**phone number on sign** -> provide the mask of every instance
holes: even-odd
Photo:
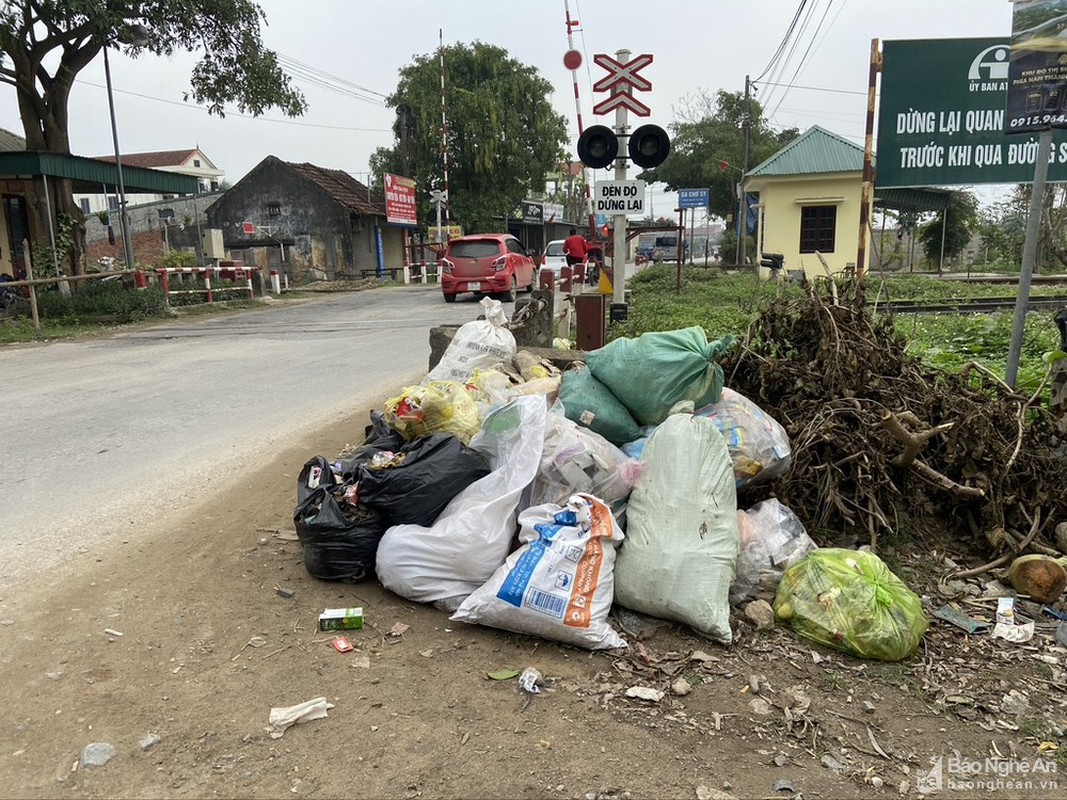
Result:
[[[1010,121],[1010,127],[1014,128],[1026,126],[1043,125],[1067,125],[1067,114],[1046,115],[1015,118]]]

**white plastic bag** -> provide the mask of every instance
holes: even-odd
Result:
[[[520,514],[522,547],[512,553],[486,584],[469,596],[451,618],[455,621],[480,624],[538,636],[590,649],[624,648],[627,644],[607,622],[613,599],[613,569],[616,545],[625,536],[604,502],[588,494],[576,494],[570,497],[565,507],[551,503],[531,507]]]
[[[544,396],[521,397],[489,414],[469,446],[488,456],[492,472],[464,489],[442,511],[433,526],[399,525],[388,528],[380,543],[377,554],[377,575],[385,588],[409,600],[434,603],[453,611],[463,599],[488,580],[507,557],[515,531],[515,515],[522,493],[535,477],[541,457],[547,408]]]
[[[511,362],[517,349],[513,334],[506,328],[507,320],[501,302],[486,297],[480,300],[486,319],[467,322],[459,328],[439,362],[422,381],[423,386],[435,380],[443,380],[466,383],[473,377],[475,369],[492,369]]]
[[[794,513],[773,497],[757,504],[747,511],[737,511],[743,549],[738,557],[735,578],[730,590],[730,602],[735,605],[752,598],[759,598],[772,601],[784,571],[818,546],[807,534],[802,522]]]
[[[564,504],[573,493],[593,494],[611,506],[629,495],[640,468],[637,461],[630,458],[617,447],[592,430],[579,425],[565,416],[561,407],[557,404],[549,412],[546,425],[544,447],[539,472],[533,486],[531,504],[553,503]]]
[[[739,549],[736,497],[731,460],[724,439],[710,419],[679,412],[668,417],[651,436],[642,455],[643,470],[631,492],[627,513],[627,538],[618,555],[615,573],[615,600],[627,608],[659,618],[683,622],[712,639],[727,644],[731,641],[728,594]]]
[[[696,409],[695,414],[712,419],[726,440],[733,464],[736,487],[763,485],[785,474],[791,465],[791,446],[786,431],[778,422],[745,396],[728,388],[723,388],[720,401]]]

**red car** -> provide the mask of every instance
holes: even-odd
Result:
[[[536,272],[534,261],[517,239],[509,234],[480,234],[460,237],[450,241],[439,263],[443,296],[446,302],[454,302],[457,294],[470,291],[478,295],[490,295],[505,301],[514,301],[517,290],[522,289],[528,292],[533,291]]]

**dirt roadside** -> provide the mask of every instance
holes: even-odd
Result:
[[[738,619],[736,645],[719,648],[676,626],[661,626],[624,657],[590,653],[510,633],[450,623],[445,613],[406,602],[372,584],[349,586],[317,582],[303,571],[299,544],[273,533],[290,531],[297,472],[310,455],[332,455],[362,436],[366,410],[295,441],[269,463],[253,466],[175,523],[80,557],[63,568],[10,589],[0,602],[0,698],[3,704],[0,796],[24,797],[666,797],[880,797],[917,796],[919,780],[937,756],[984,762],[994,749],[1009,759],[1047,765],[1041,774],[1007,776],[1032,785],[968,790],[944,786],[941,797],[1064,797],[1067,791],[1067,765],[1045,746],[1048,715],[1064,717],[1063,695],[1047,649],[968,639],[957,630],[934,627],[922,654],[904,665],[864,662],[808,645],[784,629],[758,630]],[[356,653],[338,654],[315,625],[322,608],[363,604],[372,627],[351,633]],[[324,696],[334,705],[327,718],[294,727],[277,740],[266,733],[268,710]],[[548,690],[528,702],[514,681],[490,681],[486,671],[534,666],[546,675]],[[634,684],[666,689],[683,676],[693,691],[651,703],[622,696]],[[76,767],[82,750],[90,742],[109,742],[118,754],[103,767]],[[1000,703],[1005,692],[1025,688],[1029,710]],[[401,638],[384,635],[399,621],[411,627]],[[146,750],[138,744],[150,731],[162,739]],[[262,647],[244,646],[256,635],[266,640]],[[293,591],[291,600],[278,595],[276,586]]]

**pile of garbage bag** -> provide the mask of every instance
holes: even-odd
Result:
[[[715,642],[731,643],[730,607],[756,598],[774,600],[778,619],[804,636],[869,658],[898,658],[914,651],[926,622],[905,586],[869,553],[819,550],[796,515],[773,497],[746,509],[740,502],[752,486],[765,491],[790,470],[789,437],[769,412],[726,386],[717,358],[732,345],[730,335],[710,343],[701,327],[617,339],[562,372],[552,361],[517,349],[499,302],[485,299],[485,318],[462,325],[436,367],[416,386],[407,386],[372,412],[363,444],[333,461],[317,455],[300,470],[294,519],[308,573],[323,580],[354,582],[375,578],[397,595],[449,611],[453,620],[534,635],[589,649],[612,649],[628,646],[608,620],[613,606],[684,624]]]

